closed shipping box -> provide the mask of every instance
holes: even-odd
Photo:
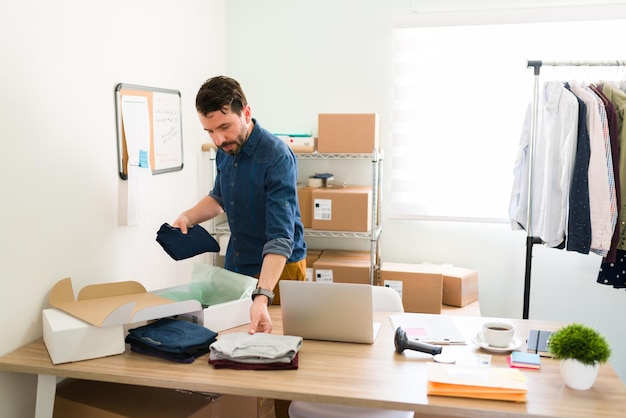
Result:
[[[307,186],[302,186],[297,189],[299,206],[302,223],[304,228],[311,228],[312,217],[313,211],[312,192],[315,188]]]
[[[319,188],[313,189],[311,193],[313,206],[313,214],[311,224],[312,229],[318,230],[337,231],[360,232],[368,232],[371,230],[372,210],[372,189],[368,186],[353,186],[344,188]]]
[[[307,248],[306,263],[306,281],[314,281],[314,262],[318,260],[321,255],[323,250],[320,250]]]
[[[443,275],[439,269],[434,268],[419,264],[396,263],[382,262],[380,271],[381,285],[391,287],[398,291],[401,295],[403,304],[406,312],[440,314],[441,310],[443,289]]]
[[[476,270],[465,268],[453,267],[442,269],[443,279],[443,304],[452,306],[461,307],[478,300],[478,275]]]
[[[342,253],[329,251],[325,250],[320,257],[313,265],[314,269],[315,281],[324,282],[370,284],[370,280],[371,264],[368,252],[362,252],[358,251]]]
[[[313,267],[313,263],[319,259],[323,252],[323,250],[307,248],[306,263],[306,267]]]
[[[55,398],[53,418],[173,418],[228,418],[232,417],[251,418],[258,418],[258,398],[229,395],[210,394],[113,383],[70,379],[66,379],[58,384]]]
[[[318,114],[318,127],[317,150],[320,153],[372,153],[379,145],[379,116],[375,113],[363,113],[355,114]]]

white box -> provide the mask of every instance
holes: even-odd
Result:
[[[125,338],[123,325],[116,325],[104,327],[96,327],[71,315],[56,309],[43,309],[43,339],[53,364],[57,364],[84,360],[94,358],[120,354],[125,351]]]
[[[251,297],[212,305],[199,312],[182,315],[182,318],[203,326],[215,332],[220,332],[232,328],[250,323],[250,310],[252,303]]]
[[[215,332],[221,331],[250,323],[250,309],[252,305],[251,295],[258,282],[257,278],[230,271],[223,268],[197,262],[194,266],[190,283],[153,291],[157,295],[174,300],[195,300],[199,305],[197,309],[188,313],[181,313],[178,317],[203,326]]]

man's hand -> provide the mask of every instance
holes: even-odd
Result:
[[[272,329],[272,324],[268,309],[268,298],[262,294],[255,297],[250,310],[250,317],[251,321],[248,333],[253,335],[257,332],[267,333],[271,333]]]
[[[176,228],[179,228],[183,234],[187,234],[188,230],[188,227],[190,227],[190,221],[187,215],[183,214],[182,214],[173,222],[172,226]]]

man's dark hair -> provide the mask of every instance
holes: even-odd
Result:
[[[234,79],[224,76],[217,76],[207,80],[201,87],[198,92],[196,98],[196,110],[200,113],[205,116],[210,113],[218,110],[226,114],[229,110],[241,116],[243,107],[248,103],[240,84]]]

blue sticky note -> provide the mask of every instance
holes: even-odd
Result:
[[[540,365],[540,358],[539,354],[534,353],[518,352],[515,351],[511,353],[511,359],[513,363],[519,363],[533,365]]]
[[[140,150],[139,153],[139,167],[146,168],[150,167],[149,166],[148,161],[148,152],[145,150]]]

